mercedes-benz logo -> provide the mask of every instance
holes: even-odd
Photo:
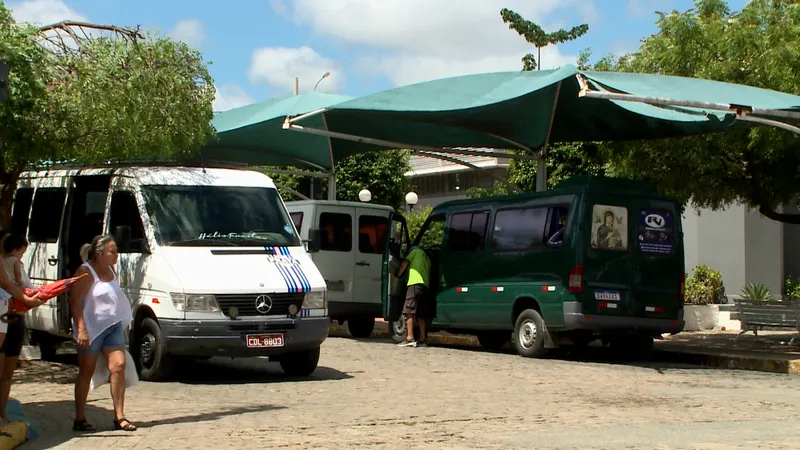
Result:
[[[272,299],[266,295],[261,295],[256,298],[255,303],[256,310],[261,314],[266,314],[272,309],[273,305]]]

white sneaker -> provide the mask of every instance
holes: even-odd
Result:
[[[414,340],[409,340],[407,339],[402,342],[398,344],[398,346],[403,347],[417,347],[417,342]]]

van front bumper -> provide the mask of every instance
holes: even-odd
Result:
[[[318,348],[328,336],[331,320],[327,317],[311,317],[313,318],[269,320],[224,319],[220,320],[180,320],[160,319],[159,323],[166,343],[168,353],[174,355],[204,357],[213,356],[236,357],[250,357],[265,356],[278,358],[285,354]],[[247,335],[265,335],[283,334],[284,345],[280,347],[258,348],[248,348],[247,343]]]
[[[591,330],[595,331],[612,330],[624,330],[654,332],[660,334],[668,333],[672,334],[681,332],[684,328],[685,324],[683,309],[681,309],[677,319],[650,318],[642,317],[595,315],[583,314],[580,302],[564,302],[564,321],[566,330]]]

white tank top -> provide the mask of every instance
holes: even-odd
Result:
[[[132,312],[130,302],[120,286],[115,275],[111,281],[105,282],[100,280],[97,274],[90,264],[86,263],[82,265],[88,268],[93,278],[93,283],[83,300],[83,317],[90,343],[105,330],[114,325],[121,322],[123,327],[127,327],[132,321]],[[73,331],[76,338],[78,328],[73,317]]]

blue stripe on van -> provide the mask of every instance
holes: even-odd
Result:
[[[302,269],[299,265],[293,264],[287,268],[290,273],[294,275],[295,279],[299,282],[300,286],[299,292],[306,292],[310,290],[310,284]],[[280,251],[282,255],[287,256],[291,258],[291,254],[289,249],[285,247],[279,247]]]
[[[283,269],[280,264],[275,263],[275,266],[283,278],[289,293],[294,293],[294,288],[293,284],[287,274]],[[275,254],[279,254],[277,247],[265,247],[265,249],[269,250],[271,249]]]

